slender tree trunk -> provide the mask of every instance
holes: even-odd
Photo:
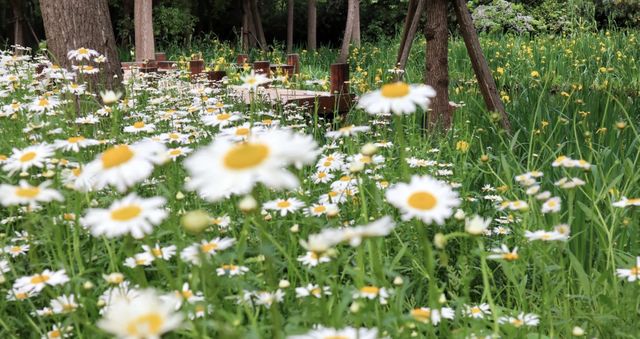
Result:
[[[396,63],[399,63],[405,45],[407,40],[407,36],[415,14],[417,4],[417,0],[410,0],[408,6],[407,14],[404,23],[403,27],[402,34],[400,41]]]
[[[258,37],[261,49],[266,51],[268,48],[264,32],[260,14],[259,9],[257,4],[257,0],[251,0],[251,9],[257,36]]]
[[[411,24],[405,37],[406,41],[402,45],[403,48],[400,52],[400,57],[398,61],[398,67],[401,69],[405,69],[411,49],[414,40],[416,35],[418,26],[422,15],[424,10],[425,0],[418,0],[418,3],[415,9],[414,18],[413,16]]]
[[[252,0],[242,0],[243,13],[242,22],[242,46],[244,51],[246,52],[254,46],[254,40],[252,36],[253,32],[253,23],[251,17],[252,15],[250,1]]]
[[[155,49],[153,28],[152,19],[152,0],[135,0],[134,11],[135,39],[135,45],[136,61],[151,60],[155,60]]]
[[[425,83],[431,86],[435,89],[437,94],[431,106],[428,124],[429,129],[433,129],[440,126],[444,129],[450,128],[452,118],[449,105],[448,92],[449,79],[448,72],[448,39],[447,16],[447,0],[427,0],[426,7],[427,23],[425,29],[425,35],[427,43],[426,52],[426,66]]]
[[[19,0],[10,0],[14,18],[13,43],[16,45],[25,46],[23,19],[24,21],[23,6],[23,1]]]
[[[316,39],[317,33],[317,23],[316,25],[317,15],[316,0],[308,0],[308,6],[307,11],[308,9],[307,33],[307,49],[310,51],[315,51],[317,47]]]
[[[47,45],[49,50],[55,58],[54,62],[58,63],[64,67],[71,67],[71,62],[67,57],[67,51],[83,47],[93,49],[105,55],[107,59],[105,63],[100,66],[101,72],[98,76],[90,77],[90,81],[97,83],[98,79],[103,79],[110,88],[119,83],[122,75],[121,67],[116,48],[115,40],[109,12],[107,0],[67,0],[63,1],[53,0],[40,0],[40,4],[47,41]]]
[[[288,10],[287,31],[287,53],[292,53],[293,49],[293,42],[294,20],[294,5],[295,1],[293,0],[288,0]]]
[[[344,35],[339,56],[336,63],[346,63],[349,53],[349,48],[352,36],[353,27],[353,23],[355,18],[355,0],[348,0],[348,9]]]
[[[354,0],[355,5],[354,16],[353,28],[352,33],[352,37],[351,39],[354,46],[359,48],[361,45],[361,40],[360,19],[360,0]]]

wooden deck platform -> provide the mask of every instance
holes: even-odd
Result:
[[[350,94],[332,94],[326,91],[315,91],[278,88],[258,88],[256,95],[260,100],[264,100],[272,104],[289,104],[293,103],[299,106],[307,106],[311,112],[316,111],[320,114],[324,114],[332,112],[347,112],[351,107],[353,103],[354,95]],[[244,103],[250,104],[251,99],[251,95],[249,90],[240,86],[230,86],[229,89],[238,94]]]

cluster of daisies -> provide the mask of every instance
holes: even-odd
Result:
[[[411,336],[419,336],[419,330],[458,318],[489,322],[524,330],[541,322],[536,314],[483,303],[449,307],[443,290],[437,303],[419,304],[418,299],[404,300],[400,291],[408,286],[399,272],[382,272],[383,279],[373,279],[362,261],[366,252],[372,262],[379,261],[381,237],[406,242],[429,242],[433,239],[403,238],[406,230],[438,229],[432,243],[441,251],[454,236],[485,237],[493,246],[484,254],[488,260],[518,261],[518,247],[508,247],[506,238],[522,220],[516,213],[536,207],[542,216],[560,213],[563,200],[542,188],[543,172],[535,171],[516,176],[528,200],[505,200],[500,189],[485,185],[482,197],[465,197],[456,190],[463,185],[453,181],[455,165],[437,160],[438,148],[402,159],[393,141],[362,142],[389,132],[389,118],[427,109],[435,93],[430,86],[393,82],[360,97],[357,106],[372,116],[371,124],[329,128],[318,137],[311,136],[306,108],[285,105],[280,112],[259,106],[248,112],[240,97],[219,84],[184,81],[184,71],[174,70],[161,74],[129,73],[122,82],[128,93],[105,91],[99,97],[88,91],[82,75],[98,73],[105,57],[86,47],[68,52],[74,66],[68,71],[41,57],[1,53],[0,66],[0,122],[9,127],[22,120],[26,143],[2,144],[0,198],[2,226],[15,235],[1,242],[0,279],[8,302],[29,304],[32,316],[42,317],[50,327],[42,335],[47,338],[70,337],[82,330],[69,316],[82,311],[103,331],[122,338],[157,338],[168,332],[200,334],[197,321],[215,318],[217,312],[244,313],[254,321],[277,313],[286,301],[298,300],[294,305],[324,306],[327,299],[344,304],[355,315],[368,306],[382,313],[397,303]],[[291,331],[290,338],[390,338],[389,329],[344,326],[333,328],[315,322],[313,326]],[[567,241],[571,234],[568,224],[556,224],[553,229],[517,230],[528,241]],[[491,218],[465,212],[465,201],[488,200],[498,215]],[[274,80],[252,72],[241,77],[243,88],[254,93]],[[592,164],[562,156],[550,165],[587,172]],[[577,177],[565,177],[554,183],[555,189],[573,189],[586,183]],[[640,256],[635,267],[619,269],[617,274],[633,282],[640,277]],[[400,177],[389,174],[389,167],[406,166],[413,174]],[[435,284],[432,277],[407,273],[419,284]],[[93,102],[93,108],[75,112],[78,99]],[[613,206],[640,205],[637,199],[624,198]],[[340,277],[322,279],[331,268],[338,268]],[[61,244],[50,252],[45,247],[50,240]],[[289,280],[276,276],[286,270],[271,266],[285,266]],[[443,234],[453,224],[462,231]],[[46,221],[34,226],[34,214]],[[261,249],[271,245],[278,254]],[[367,209],[367,202],[375,202],[375,208]],[[243,323],[234,317],[234,327]],[[56,228],[43,233],[41,227]],[[458,146],[466,151],[469,143]]]

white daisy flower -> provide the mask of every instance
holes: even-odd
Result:
[[[310,296],[312,296],[316,298],[320,298],[324,295],[331,295],[331,290],[329,286],[322,287],[318,285],[314,284],[308,284],[307,286],[295,288],[296,296],[298,298],[304,298]]]
[[[483,304],[476,305],[470,306],[472,305],[465,305],[463,313],[465,316],[477,319],[483,319],[486,315],[490,315],[491,313],[490,306],[485,303],[481,303]]]
[[[160,338],[162,334],[166,333],[175,329],[181,325],[183,317],[180,313],[175,312],[174,304],[169,301],[162,300],[154,290],[143,290],[133,299],[120,296],[111,301],[110,305],[104,316],[98,323],[98,327],[120,338]]]
[[[315,267],[321,263],[326,263],[331,261],[331,259],[327,253],[321,252],[307,251],[304,256],[300,256],[296,259],[304,265],[310,267]]]
[[[84,148],[90,146],[99,145],[100,143],[98,140],[88,139],[82,136],[77,136],[75,137],[71,137],[65,140],[56,140],[54,143],[54,147],[64,151],[68,151],[79,152],[81,148]]]
[[[14,148],[11,156],[4,161],[3,170],[12,174],[19,171],[24,172],[32,167],[43,168],[47,161],[54,153],[53,149],[50,145],[44,144],[29,146],[21,150],[16,148]]]
[[[418,107],[425,111],[430,103],[432,98],[435,98],[436,94],[435,90],[429,86],[420,84],[412,85],[399,81],[400,82],[391,83],[383,85],[380,90],[376,90],[363,95],[358,102],[358,107],[363,109],[370,114],[375,115],[394,113],[398,115],[409,114],[414,113]]]
[[[300,200],[296,198],[288,198],[286,199],[280,199],[269,201],[263,204],[263,208],[267,210],[271,210],[278,211],[281,216],[285,216],[289,213],[292,213],[296,211],[305,206],[305,203]]]
[[[52,300],[51,301],[51,306],[52,312],[56,314],[69,313],[75,311],[79,306],[75,301],[75,295],[72,294],[68,295],[62,295]]]
[[[85,60],[89,61],[92,57],[96,57],[100,55],[97,51],[83,47],[73,50],[69,50],[67,54],[68,59],[71,60],[80,61]]]
[[[127,189],[149,177],[153,171],[154,165],[163,163],[166,159],[166,150],[165,146],[159,143],[148,141],[142,141],[131,145],[123,144],[111,147],[97,157],[96,159],[85,166],[78,180],[91,182],[95,189],[101,190],[108,185],[112,185],[121,193],[125,192]]]
[[[178,148],[174,148],[167,150],[167,157],[172,160],[175,161],[180,157],[181,157],[185,156],[193,151],[191,148],[187,147],[176,147]]]
[[[409,220],[413,218],[418,218],[428,225],[434,222],[439,225],[443,225],[445,220],[453,214],[453,208],[459,206],[460,202],[457,192],[453,191],[451,187],[445,183],[428,176],[412,176],[410,183],[399,183],[391,187],[387,190],[385,195],[389,203],[402,211],[402,220]]]
[[[327,328],[319,326],[303,335],[296,335],[288,336],[287,339],[325,339],[329,338],[352,339],[379,339],[378,330],[375,328],[370,329],[364,328],[358,328],[348,327],[341,329]]]
[[[381,305],[387,304],[387,299],[390,295],[385,287],[380,288],[375,286],[369,285],[370,286],[365,286],[359,289],[353,294],[353,298],[362,298],[371,300],[378,299]]]
[[[13,287],[14,290],[25,291],[29,291],[40,292],[46,285],[53,286],[60,285],[65,283],[69,281],[69,278],[66,274],[64,269],[56,271],[52,271],[48,269],[46,269],[41,273],[30,276],[27,276],[19,278],[14,282]]]
[[[519,256],[517,252],[518,248],[516,247],[515,246],[513,250],[509,250],[509,249],[506,245],[502,244],[499,248],[495,248],[491,249],[491,254],[487,255],[487,259],[512,261],[516,260],[520,257]]]
[[[369,131],[371,127],[367,126],[360,126],[350,125],[341,128],[336,131],[330,131],[325,134],[327,138],[331,138],[336,139],[342,137],[347,137],[355,135],[360,133]]]
[[[230,276],[243,275],[250,270],[249,269],[248,267],[229,264],[225,264],[216,269],[216,272],[218,276],[222,276],[226,275]]]
[[[165,260],[169,260],[175,255],[176,251],[176,246],[172,245],[164,247],[161,247],[157,242],[153,248],[147,245],[142,245],[143,250],[157,259],[159,258]]]
[[[544,202],[542,206],[541,210],[542,214],[559,212],[561,209],[561,199],[558,197],[552,197]]]
[[[413,309],[410,313],[413,318],[417,321],[425,323],[430,323],[434,325],[438,325],[443,318],[448,319],[453,319],[455,315],[454,310],[448,307],[443,307],[439,309],[432,309],[428,307],[422,307]]]
[[[221,128],[223,128],[235,121],[241,120],[242,118],[241,114],[229,113],[221,113],[217,114],[212,114],[202,115],[200,118],[203,124],[207,126],[218,126]]]
[[[498,320],[499,323],[504,324],[510,324],[517,328],[524,326],[531,326],[529,327],[537,326],[539,322],[539,318],[538,315],[530,313],[526,314],[521,312],[517,317],[507,316],[500,317]]]
[[[282,130],[271,130],[256,136],[252,136],[244,143],[233,143],[224,138],[216,138],[212,144],[196,152],[185,160],[184,164],[192,179],[185,184],[188,190],[197,190],[202,197],[210,201],[218,201],[232,194],[240,195],[249,193],[258,182],[265,184],[268,188],[279,189],[291,189],[297,187],[299,183],[298,179],[284,167],[290,164],[314,162],[317,152],[317,145],[312,138],[305,136],[300,140],[293,132]]]
[[[221,238],[217,237],[209,241],[203,240],[199,243],[195,243],[185,248],[181,251],[180,256],[182,260],[196,265],[200,265],[202,257],[206,259],[214,255],[219,251],[225,250],[230,247],[235,243],[235,239],[231,238]]]
[[[612,202],[612,206],[617,207],[637,206],[640,206],[640,198],[636,198],[628,199],[627,197],[623,197],[621,200],[613,203]]]
[[[62,195],[56,190],[48,188],[52,182],[46,181],[37,186],[32,186],[24,180],[20,180],[19,186],[15,186],[6,184],[0,184],[0,204],[4,206],[21,205],[27,205],[33,208],[37,206],[42,202],[49,202],[54,200],[59,201],[63,201],[64,199]]]
[[[113,202],[108,209],[89,208],[85,216],[80,219],[80,223],[85,227],[89,229],[94,236],[105,236],[111,238],[122,236],[128,233],[138,240],[153,231],[153,227],[158,225],[168,216],[168,212],[164,207],[167,200],[161,197],[145,198],[138,197],[134,192],[124,198]]]
[[[636,265],[628,269],[624,268],[625,269],[616,269],[616,274],[617,272],[618,277],[625,279],[630,282],[633,282],[637,280],[640,280],[640,256],[636,257]]]

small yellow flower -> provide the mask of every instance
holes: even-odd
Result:
[[[531,77],[536,78],[540,77],[540,73],[539,72],[534,70],[534,71],[531,72]]]
[[[498,67],[496,71],[497,71],[498,74],[503,75],[505,71],[506,70],[502,67]]]
[[[462,153],[466,153],[469,149],[470,147],[469,143],[463,140],[461,140],[456,143],[456,150],[460,151]]]

